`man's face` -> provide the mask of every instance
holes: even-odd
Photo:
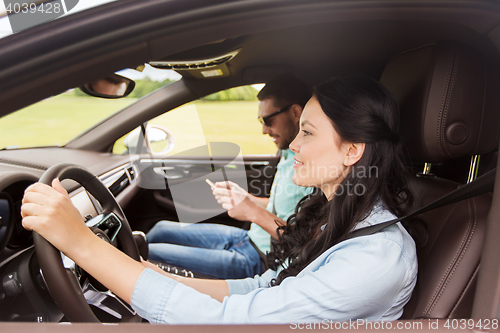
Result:
[[[269,134],[279,149],[288,149],[290,144],[298,133],[299,127],[298,119],[294,118],[292,109],[280,113],[272,117],[267,121],[268,125],[263,124],[263,134]],[[265,117],[274,113],[287,105],[277,105],[272,97],[259,102],[259,108],[258,117]],[[291,108],[297,107],[299,105],[295,105]]]

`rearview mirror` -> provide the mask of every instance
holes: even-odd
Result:
[[[90,83],[86,84],[80,88],[83,92],[91,96],[110,99],[126,97],[132,92],[135,86],[135,82],[132,80],[116,74],[107,77]]]

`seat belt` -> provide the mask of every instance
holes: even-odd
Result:
[[[431,203],[403,217],[395,219],[371,226],[356,230],[350,233],[344,240],[350,239],[356,237],[369,235],[379,231],[389,226],[415,216],[443,206],[451,204],[485,193],[493,191],[496,173],[496,168],[479,177],[470,183],[464,185]]]

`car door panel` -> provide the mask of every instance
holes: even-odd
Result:
[[[136,229],[147,231],[158,220],[172,220],[191,223],[199,222],[220,223],[247,229],[250,223],[231,219],[214,198],[210,187],[205,180],[209,179],[213,182],[221,181],[228,179],[247,189],[250,194],[261,197],[268,197],[278,161],[280,156],[264,155],[253,155],[245,156],[242,161],[236,161],[232,159],[219,156],[215,159],[211,160],[197,156],[151,158],[146,155],[138,160],[140,173],[139,185],[142,189],[140,196],[143,204],[135,205],[130,218]],[[144,207],[148,207],[145,213]]]

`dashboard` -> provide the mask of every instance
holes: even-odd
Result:
[[[25,230],[22,226],[22,221],[20,210],[25,189],[32,184],[38,181],[41,175],[51,166],[63,161],[68,163],[67,155],[78,156],[69,160],[86,168],[98,177],[116,198],[120,205],[125,205],[130,192],[137,188],[136,183],[136,177],[137,171],[129,156],[121,156],[84,151],[76,151],[63,148],[49,148],[51,159],[40,163],[32,163],[34,155],[47,153],[47,149],[29,149],[23,150],[19,153],[6,151],[0,151],[0,321],[34,321],[38,322],[53,321],[59,321],[62,317],[62,313],[50,296],[39,267],[33,243],[32,232]],[[99,215],[102,211],[100,204],[79,184],[70,180],[65,180],[61,182],[70,195],[72,201],[79,211],[84,220],[89,220]]]

